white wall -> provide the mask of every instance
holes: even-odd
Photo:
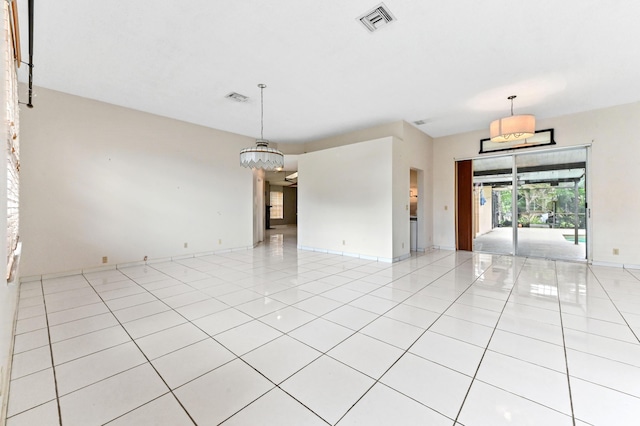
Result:
[[[311,152],[336,147],[343,146],[349,144],[367,141],[392,136],[402,139],[404,131],[403,120],[393,122],[329,137],[322,139],[308,142],[304,144],[304,152]],[[287,151],[282,151],[288,154],[290,147],[287,145],[281,144],[278,147]]]
[[[393,238],[393,259],[401,259],[407,257],[410,253],[410,224],[409,205],[410,173],[409,158],[407,150],[407,142],[393,138],[392,151],[393,151],[392,196],[393,228],[392,234]]]
[[[432,201],[433,175],[432,165],[433,151],[433,138],[404,121],[398,121],[392,123],[328,138],[305,144],[305,150],[311,153],[330,151],[327,147],[332,149],[343,148],[352,144],[361,145],[353,149],[363,151],[353,157],[353,163],[344,162],[349,174],[340,178],[351,179],[351,173],[368,169],[367,165],[376,168],[388,161],[392,161],[391,182],[391,199],[388,207],[391,212],[391,254],[377,255],[377,257],[396,260],[408,256],[411,250],[409,238],[409,189],[410,185],[409,172],[412,169],[420,170],[419,176],[421,180],[418,184],[420,191],[418,195],[418,249],[422,250],[432,247],[433,233]],[[359,160],[362,156],[370,154],[362,144],[366,137],[371,137],[371,141],[391,138],[391,152],[388,157],[380,158],[374,163]],[[338,252],[363,253],[355,252],[351,248],[317,245],[310,245],[309,241],[301,242],[301,236],[306,236],[305,222],[299,220],[298,225],[299,245],[320,249],[327,249]],[[316,181],[316,177],[299,181],[298,205],[301,210],[303,202],[301,195],[309,181]],[[370,210],[368,204],[363,204],[361,215],[368,215]],[[324,179],[325,175],[319,166],[317,179]],[[377,182],[381,175],[375,174],[371,183]],[[320,158],[313,157],[316,166]],[[310,154],[300,155],[301,159]],[[326,226],[336,226],[327,222]],[[320,244],[320,241],[314,241],[313,244]],[[367,176],[361,172],[358,176]],[[336,216],[340,216],[339,207]],[[333,161],[329,157],[326,161]],[[300,209],[300,218],[303,213]],[[302,170],[299,162],[299,170]]]
[[[298,246],[304,248],[319,249],[325,251],[362,255],[390,260],[393,256],[392,171],[393,136],[384,138],[327,149],[300,155],[298,162]]]
[[[254,178],[252,172],[239,166],[239,150],[254,143],[250,138],[194,125],[45,89],[38,88],[37,107],[21,111],[22,168],[21,220],[23,251],[21,274],[25,276],[68,271],[101,266],[102,256],[108,256],[111,264],[172,256],[241,247],[252,247],[254,242],[253,210]]]
[[[637,223],[640,216],[640,191],[638,187],[636,173],[640,156],[640,102],[538,121],[537,129],[555,128],[556,147],[566,147],[592,143],[589,175],[590,197],[588,201],[592,216],[592,258],[594,262],[624,265],[640,265],[640,227]],[[446,248],[455,248],[454,160],[464,158],[479,157],[479,140],[488,137],[488,130],[481,130],[434,139],[434,178],[433,204],[434,224],[434,245]],[[620,250],[620,255],[613,255],[613,247]]]

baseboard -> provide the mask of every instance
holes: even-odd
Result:
[[[299,245],[296,247],[300,250],[311,251],[321,253],[331,254],[368,260],[387,263],[392,263],[404,260],[412,256],[410,253],[404,254],[398,257],[390,258],[368,255],[358,253],[348,252],[344,252],[319,248],[318,248]]]
[[[610,267],[619,268],[624,268],[624,264],[620,263],[607,262],[597,261],[593,261],[592,264],[594,266]]]
[[[104,265],[73,270],[37,275],[33,275],[19,278],[19,282],[23,283],[65,277],[87,273],[97,272],[110,270],[123,269],[129,267],[151,265],[160,263],[206,256],[218,254],[249,250],[255,248],[258,244],[257,242],[255,245],[224,249],[215,251],[198,252],[184,255],[180,255],[158,258],[152,258],[145,261],[128,261],[110,265]]]

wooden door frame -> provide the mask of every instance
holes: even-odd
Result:
[[[456,197],[455,216],[456,228],[456,250],[473,251],[473,165],[472,160],[464,160],[460,161],[456,161],[455,173]]]

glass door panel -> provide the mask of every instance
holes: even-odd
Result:
[[[515,156],[517,191],[516,215],[517,219],[516,255],[557,259],[586,260],[586,194],[585,190],[586,162],[586,147],[568,150],[550,151],[541,153],[519,154]]]
[[[514,254],[513,231],[513,223],[514,217],[512,209],[513,156],[498,157],[473,160],[473,167],[473,250],[475,251],[502,254]]]

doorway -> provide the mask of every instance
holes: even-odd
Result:
[[[508,155],[473,160],[472,197],[472,225],[473,251],[566,260],[584,260],[588,259],[587,246],[587,224],[588,214],[586,194],[587,176],[587,147]]]

